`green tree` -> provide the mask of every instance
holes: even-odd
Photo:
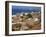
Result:
[[[28,17],[26,18],[32,18],[32,16],[29,12],[26,16]]]

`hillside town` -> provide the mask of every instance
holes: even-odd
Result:
[[[28,13],[30,12],[24,12],[26,13],[23,12],[21,13],[16,13],[16,15],[13,15],[12,18],[12,31],[20,31],[33,30],[40,30],[41,28],[41,13],[39,12],[32,12]]]

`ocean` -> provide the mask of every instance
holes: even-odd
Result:
[[[12,15],[15,15],[17,13],[27,12],[31,13],[32,12],[41,12],[41,7],[36,7],[32,6],[34,7],[30,6],[12,6]]]

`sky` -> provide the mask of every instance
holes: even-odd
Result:
[[[41,11],[41,7],[37,7],[27,6],[12,6],[12,15],[15,15],[17,13],[28,12],[40,12]]]

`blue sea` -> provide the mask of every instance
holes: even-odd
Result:
[[[31,6],[12,6],[12,15],[15,15],[17,13],[28,12],[41,12],[41,7],[37,7]]]

